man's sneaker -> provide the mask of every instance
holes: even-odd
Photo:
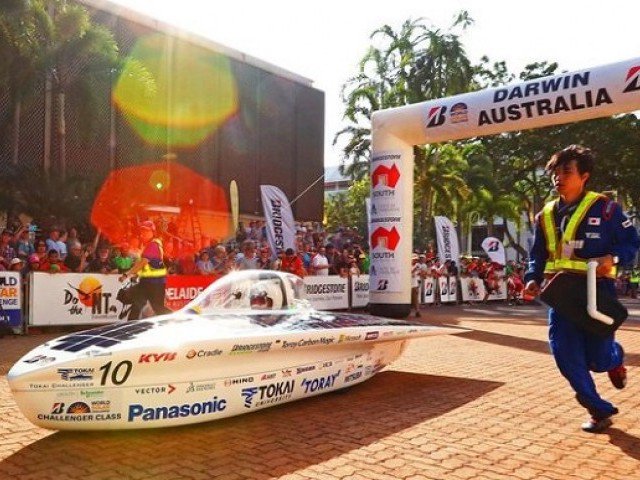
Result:
[[[608,371],[607,373],[611,382],[615,388],[620,389],[625,388],[627,381],[627,371],[623,364],[619,366],[614,368]]]
[[[592,417],[591,419],[581,425],[582,430],[586,432],[593,433],[598,433],[602,432],[612,425],[612,421],[609,417],[598,419]]]

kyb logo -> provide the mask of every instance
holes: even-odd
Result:
[[[174,352],[165,352],[161,353],[156,353],[142,354],[139,359],[139,363],[155,363],[171,361],[175,359],[177,354]]]
[[[438,127],[444,124],[446,119],[445,114],[447,110],[447,106],[441,106],[443,107],[437,106],[439,107],[433,107],[429,110],[427,122],[427,128],[431,128]]]
[[[373,188],[380,186],[384,186],[392,188],[396,188],[395,187],[400,177],[400,173],[396,165],[394,164],[390,168],[384,165],[380,165],[373,171],[371,179]]]
[[[626,93],[640,90],[640,65],[637,65],[630,68],[627,74],[625,81],[627,85],[623,92]]]

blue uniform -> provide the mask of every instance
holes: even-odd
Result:
[[[623,364],[623,354],[621,346],[614,340],[614,335],[604,338],[598,337],[583,330],[570,320],[557,313],[554,309],[549,309],[549,338],[551,350],[559,370],[568,381],[576,393],[576,398],[591,414],[594,418],[605,418],[617,412],[616,408],[597,393],[590,371],[605,372]],[[575,256],[582,259],[596,258],[609,254],[619,257],[619,263],[623,265],[633,261],[640,244],[637,232],[618,204],[603,197],[595,201],[588,210],[578,227],[573,245]],[[534,279],[540,286],[544,278],[544,270],[548,255],[545,237],[542,227],[542,217],[540,213],[536,218],[534,242],[531,249],[529,267],[525,275],[525,283]],[[565,205],[561,199],[553,210],[556,229],[556,238],[560,238],[580,200],[570,205]],[[605,289],[615,296],[615,288],[613,279],[598,279],[598,288]]]

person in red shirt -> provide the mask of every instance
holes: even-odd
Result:
[[[285,252],[285,255],[280,266],[280,270],[294,274],[300,277],[304,277],[306,273],[304,269],[302,261],[292,248],[288,248]]]
[[[45,259],[41,261],[39,271],[51,273],[68,272],[69,270],[64,264],[62,260],[60,259],[60,255],[58,251],[54,249],[50,249]]]

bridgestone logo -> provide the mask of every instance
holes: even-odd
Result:
[[[318,294],[341,293],[346,293],[346,285],[342,284],[320,284],[318,285],[305,285],[305,290],[307,294]]]
[[[273,231],[275,240],[275,248],[279,251],[284,249],[284,244],[282,214],[282,203],[280,200],[272,199],[271,202],[271,214],[273,227]]]
[[[270,350],[272,342],[264,342],[266,343],[246,344],[238,344],[234,345],[232,349],[231,354],[237,354],[257,352],[265,352]]]

